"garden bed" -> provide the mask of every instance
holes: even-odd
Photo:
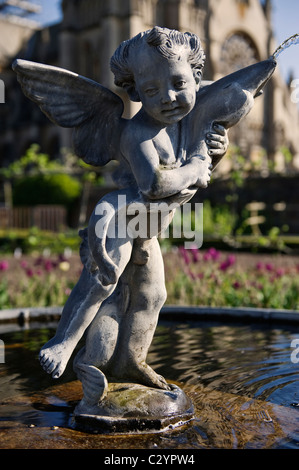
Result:
[[[200,250],[186,250],[181,246],[176,252],[168,253],[165,257],[165,265],[168,302],[177,305],[203,305],[213,307],[238,307],[284,309],[299,310],[299,256],[294,256],[279,254],[256,254],[229,252],[222,252],[212,248],[204,251]]]
[[[165,271],[168,296],[167,304],[181,306],[231,307],[238,308],[256,308],[288,310],[299,310],[299,256],[294,256],[279,254],[257,254],[226,252],[222,252],[212,248],[205,250],[186,250],[181,247],[164,252]],[[24,255],[20,256],[2,255],[0,259],[0,310],[6,309],[30,307],[45,307],[62,306],[66,301],[82,270],[82,265],[78,254],[71,254],[66,255]]]

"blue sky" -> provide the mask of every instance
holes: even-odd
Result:
[[[273,4],[273,27],[276,39],[277,39],[277,46],[286,39],[292,35],[299,32],[299,0],[272,0]],[[294,78],[299,78],[299,45],[295,45],[286,50],[278,59],[280,69],[283,76],[287,79],[291,70],[293,72]]]
[[[49,25],[60,21],[62,13],[61,12],[61,6],[62,0],[31,0],[31,2],[42,6],[41,14],[37,14],[31,17],[44,25]]]
[[[299,33],[299,0],[272,0],[273,6],[273,29],[277,42],[277,46],[287,38],[296,33]],[[294,78],[299,78],[299,45],[289,47],[279,58],[278,61],[281,73],[286,80],[292,70]],[[41,15],[36,15],[37,20],[46,25],[58,22],[61,18],[61,7],[60,9],[61,0],[31,0],[35,3],[40,4],[43,6]]]

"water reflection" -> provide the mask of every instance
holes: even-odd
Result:
[[[158,328],[149,357],[152,365],[169,379],[181,381],[188,384],[200,384],[224,392],[244,395],[265,400],[282,405],[290,406],[299,401],[299,365],[291,362],[291,341],[299,336],[299,331],[292,329],[264,328],[260,325],[222,325],[218,324],[209,326],[203,323],[194,325],[182,324],[164,324]]]

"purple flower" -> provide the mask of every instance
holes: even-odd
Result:
[[[5,260],[3,261],[1,261],[0,264],[0,271],[5,271],[9,269],[9,263]]]
[[[26,269],[28,265],[27,261],[23,260],[23,262],[22,260],[20,264],[21,266],[21,267],[25,269],[25,267]]]
[[[207,261],[211,260],[212,259],[212,255],[208,252],[206,252],[203,257],[204,260]]]
[[[241,285],[238,281],[236,281],[232,284],[233,288],[238,289],[242,286]]]
[[[279,277],[283,276],[285,274],[285,270],[282,268],[277,268],[276,272],[276,276]]]
[[[49,272],[52,271],[53,267],[53,265],[51,261],[50,260],[46,260],[44,264],[44,267],[45,271]]]
[[[43,257],[41,256],[39,256],[36,260],[34,264],[36,266],[41,265],[43,260]]]
[[[216,261],[218,260],[220,256],[220,252],[214,248],[212,246],[208,251],[209,254],[212,259]]]
[[[198,262],[200,258],[199,251],[197,247],[192,247],[191,249],[190,247],[190,252],[192,256],[192,260],[194,263]]]
[[[267,263],[266,266],[265,265],[267,271],[272,272],[274,270],[274,266],[270,263]]]
[[[256,269],[260,271],[264,269],[264,264],[262,262],[258,262],[256,265]]]
[[[216,261],[218,260],[220,256],[220,252],[214,248],[212,247],[208,249],[204,255],[203,259],[206,261],[210,261],[211,260]]]
[[[27,268],[29,269],[26,269],[26,275],[29,277],[33,277],[34,273],[32,269],[31,268]]]
[[[236,259],[235,255],[228,255],[225,261],[220,264],[220,270],[225,271],[230,267],[235,264]]]
[[[227,259],[230,266],[234,265],[236,261],[236,256],[234,255],[229,255]]]
[[[179,251],[183,258],[186,265],[189,265],[190,263],[190,261],[187,250],[183,247],[181,247],[183,246],[179,247]]]

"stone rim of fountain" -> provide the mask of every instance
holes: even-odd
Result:
[[[299,310],[269,309],[271,308],[231,307],[184,306],[165,305],[160,312],[160,320],[182,321],[180,320],[188,321],[192,320],[197,321],[246,321],[252,321],[291,324],[299,324]],[[9,332],[10,324],[12,328],[17,324],[19,326],[30,326],[30,322],[41,321],[54,321],[59,320],[62,311],[62,307],[35,307],[33,308],[28,307],[24,308],[20,308],[0,310],[0,333]],[[5,324],[5,332],[1,329]]]

